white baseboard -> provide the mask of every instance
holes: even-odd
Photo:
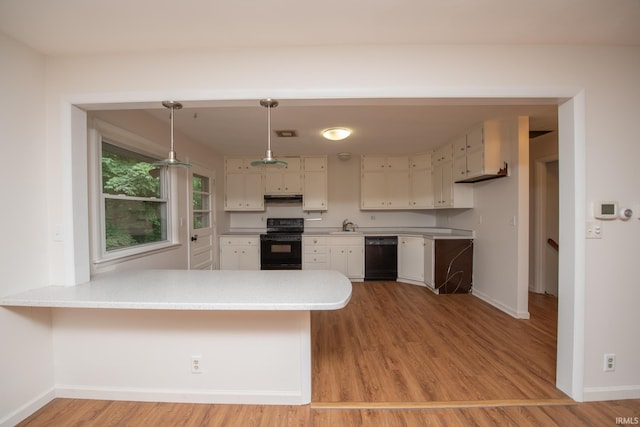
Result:
[[[239,392],[235,390],[231,391],[215,390],[196,390],[155,389],[133,388],[98,387],[92,387],[65,385],[57,385],[55,391],[55,397],[63,398],[132,401],[157,402],[221,404],[281,405],[305,405],[310,403],[310,395],[307,399],[301,391],[282,392],[276,391],[249,391]]]
[[[518,319],[530,319],[530,314],[528,311],[524,312],[519,312],[504,304],[500,302],[493,299],[487,295],[473,288],[472,291],[472,295],[473,295],[493,306],[511,316]]]
[[[633,385],[629,386],[598,387],[587,387],[584,389],[583,396],[584,401],[600,401],[617,400],[640,399],[640,385]]]
[[[50,389],[39,396],[27,402],[0,420],[0,427],[12,427],[25,419],[50,402],[56,397],[54,389]]]

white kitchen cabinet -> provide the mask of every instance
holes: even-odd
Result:
[[[220,247],[220,270],[260,270],[260,241],[259,236],[250,237],[226,236],[219,237]]]
[[[454,155],[458,161],[454,160],[454,182],[475,182],[499,176],[503,176],[507,174],[506,166],[507,156],[503,149],[509,144],[504,143],[508,138],[508,130],[503,122],[496,120],[486,121],[481,125],[474,127],[465,134],[457,138],[454,142]]]
[[[310,236],[303,236],[302,239],[303,250],[302,267],[305,270],[326,270],[330,268],[328,237]]]
[[[302,166],[303,170],[302,181],[303,188],[302,192],[303,196],[303,210],[308,211],[324,211],[328,209],[328,191],[327,156],[302,156]]]
[[[264,190],[263,174],[261,170],[249,166],[252,159],[246,158],[225,158],[225,199],[224,207],[225,211],[264,211]]]
[[[342,236],[338,237],[329,237],[329,253],[330,269],[339,271],[352,280],[359,281],[364,280],[364,240],[363,236],[351,236],[345,237]]]
[[[433,182],[434,208],[469,208],[473,207],[473,188],[468,184],[455,184],[453,178],[453,160],[441,160],[433,163]]]
[[[282,168],[265,168],[264,174],[265,180],[265,194],[270,195],[283,195],[302,194],[301,158],[297,157],[286,157],[278,159],[287,162],[287,166]]]
[[[364,280],[364,239],[363,235],[353,236],[307,236],[303,235],[303,269],[313,270],[316,269],[329,269],[336,270],[342,273],[350,279],[356,281],[360,281]]]
[[[433,190],[434,186],[432,181],[433,177],[431,153],[424,153],[411,156],[410,159],[410,209],[430,209],[434,207],[434,194]]]
[[[424,285],[424,243],[425,239],[421,236],[398,236],[398,281],[408,283]]]
[[[375,156],[363,155],[361,159],[361,209],[408,209],[410,206],[410,183],[409,160],[409,156]]]

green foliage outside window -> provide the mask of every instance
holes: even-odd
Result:
[[[162,193],[161,172],[150,163],[155,159],[103,142],[102,147],[102,185],[104,200],[106,247],[107,251],[149,243],[167,240],[167,203],[161,199]]]

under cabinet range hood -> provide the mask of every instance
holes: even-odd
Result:
[[[264,200],[265,204],[289,204],[302,203],[303,197],[302,195],[264,195]]]

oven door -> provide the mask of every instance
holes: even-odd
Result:
[[[302,250],[301,235],[261,235],[260,258],[261,256],[261,270],[301,270],[302,262]]]

